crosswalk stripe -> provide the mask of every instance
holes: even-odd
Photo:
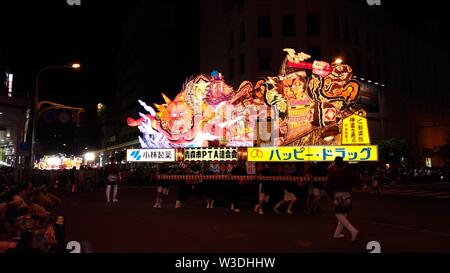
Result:
[[[404,193],[400,193],[397,195],[406,196],[420,194],[428,193],[432,193],[432,191],[415,191],[417,192]]]
[[[435,192],[433,193],[425,194],[415,195],[415,197],[428,197],[435,196],[435,197],[443,195],[447,195],[450,193],[448,192]]]

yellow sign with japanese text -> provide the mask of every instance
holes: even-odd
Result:
[[[318,162],[334,161],[335,157],[340,156],[346,161],[358,162],[371,161],[378,161],[378,146],[374,145],[360,145],[356,146],[311,146],[289,147],[270,147],[248,148],[247,153],[247,161],[252,162],[309,162],[313,161]]]
[[[370,140],[367,119],[364,117],[357,114],[350,115],[352,116],[344,118],[342,125],[342,144],[345,145],[349,144],[352,145],[366,144],[370,144]]]

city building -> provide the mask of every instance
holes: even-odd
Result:
[[[0,167],[5,166],[14,167],[14,178],[17,181],[27,163],[30,153],[30,147],[26,145],[26,137],[30,119],[30,102],[27,96],[20,94],[14,94],[13,83],[3,79],[4,76],[8,80],[8,75],[1,70],[0,93]]]
[[[26,166],[30,155],[30,146],[26,144],[27,129],[31,126],[30,119],[30,102],[28,94],[15,87],[15,71],[9,66],[10,62],[10,58],[7,44],[0,44],[0,167],[8,166],[14,168],[14,178],[17,182],[23,171]],[[8,33],[6,25],[0,20],[0,36],[6,37]]]
[[[367,5],[366,1],[300,0],[255,0],[209,1],[201,1],[200,38],[200,71],[204,73],[216,69],[222,72],[226,80],[236,88],[245,80],[255,81],[259,76],[276,75],[285,55],[284,48],[292,48],[310,54],[313,59],[332,62],[339,57],[352,67],[356,78],[361,84],[361,93],[371,100],[369,119],[373,144],[391,138],[406,139],[412,146],[411,160],[424,165],[424,159],[421,152],[423,148],[433,148],[449,142],[449,94],[444,79],[449,56],[434,29],[432,24],[407,28],[396,22],[389,14],[379,7]],[[434,157],[434,163],[443,164]]]
[[[156,4],[143,2],[124,24],[122,42],[119,56],[118,81],[115,110],[118,114],[115,128],[103,137],[103,148],[128,142],[137,145],[138,130],[127,126],[126,117],[134,117],[142,110],[137,101],[141,99],[150,103],[162,101],[159,93],[164,92],[170,97],[178,92],[185,78],[196,73],[208,74],[213,70],[219,70],[236,89],[243,80],[255,81],[262,76],[277,75],[279,67],[285,55],[284,48],[292,48],[310,54],[314,60],[334,61],[339,58],[353,68],[354,76],[361,84],[361,101],[367,110],[372,143],[378,144],[391,138],[404,139],[410,144],[410,163],[423,165],[426,159],[421,151],[425,148],[432,149],[449,142],[450,93],[446,92],[445,77],[449,55],[432,22],[411,27],[405,26],[381,7],[367,5],[366,1],[344,0],[340,1],[324,0],[241,0],[215,1],[201,0],[197,10],[195,4],[166,1]],[[163,16],[157,12],[157,8],[172,10],[171,16]],[[443,165],[442,161],[435,157],[432,165]],[[199,34],[191,32],[199,24]],[[184,30],[175,30],[180,23]],[[193,20],[198,12],[199,22]]]
[[[141,108],[137,100],[143,100],[147,102],[157,102],[162,100],[161,93],[163,92],[169,95],[176,94],[180,90],[185,79],[191,75],[198,73],[198,35],[195,30],[196,24],[197,11],[195,2],[165,1],[143,1],[124,24],[122,30],[123,36],[120,51],[119,49],[118,86],[116,98],[116,107],[119,114],[118,118],[119,126],[115,136],[111,136],[110,144],[126,142],[137,139],[139,132],[134,128],[127,128],[126,117],[135,117]],[[166,12],[157,12],[162,9]]]

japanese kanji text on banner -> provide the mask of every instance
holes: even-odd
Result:
[[[342,145],[349,144],[370,144],[369,130],[366,118],[357,114],[354,114],[350,116],[343,119]]]
[[[130,162],[174,162],[175,160],[175,149],[128,149],[127,152],[127,161]]]
[[[190,149],[184,149],[184,160],[189,161],[238,161],[238,152],[237,148],[192,148]]]
[[[272,161],[277,162],[297,162],[318,161],[316,162],[325,161],[333,161],[338,156],[343,157],[345,161],[378,161],[378,147],[375,145],[360,145],[358,146],[313,146],[291,147],[270,147],[248,148],[248,161],[253,162],[268,162]]]

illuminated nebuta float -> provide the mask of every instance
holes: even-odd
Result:
[[[352,70],[350,66],[338,63],[332,64],[320,61],[306,62],[311,57],[304,53],[297,53],[292,49],[285,49],[287,55],[283,62],[278,76],[261,78],[254,85],[248,81],[242,82],[237,91],[225,83],[223,76],[215,70],[209,75],[200,75],[192,77],[185,82],[180,93],[172,100],[163,94],[164,104],[154,104],[156,110],[142,101],[138,101],[148,113],[139,113],[139,119],[127,118],[128,126],[138,127],[142,134],[139,138],[142,148],[197,147],[207,146],[208,141],[216,140],[225,146],[245,147],[254,145],[257,120],[266,119],[271,122],[271,146],[326,145],[341,145],[340,126],[344,118],[356,112],[352,107],[359,97],[359,84],[352,79]]]

